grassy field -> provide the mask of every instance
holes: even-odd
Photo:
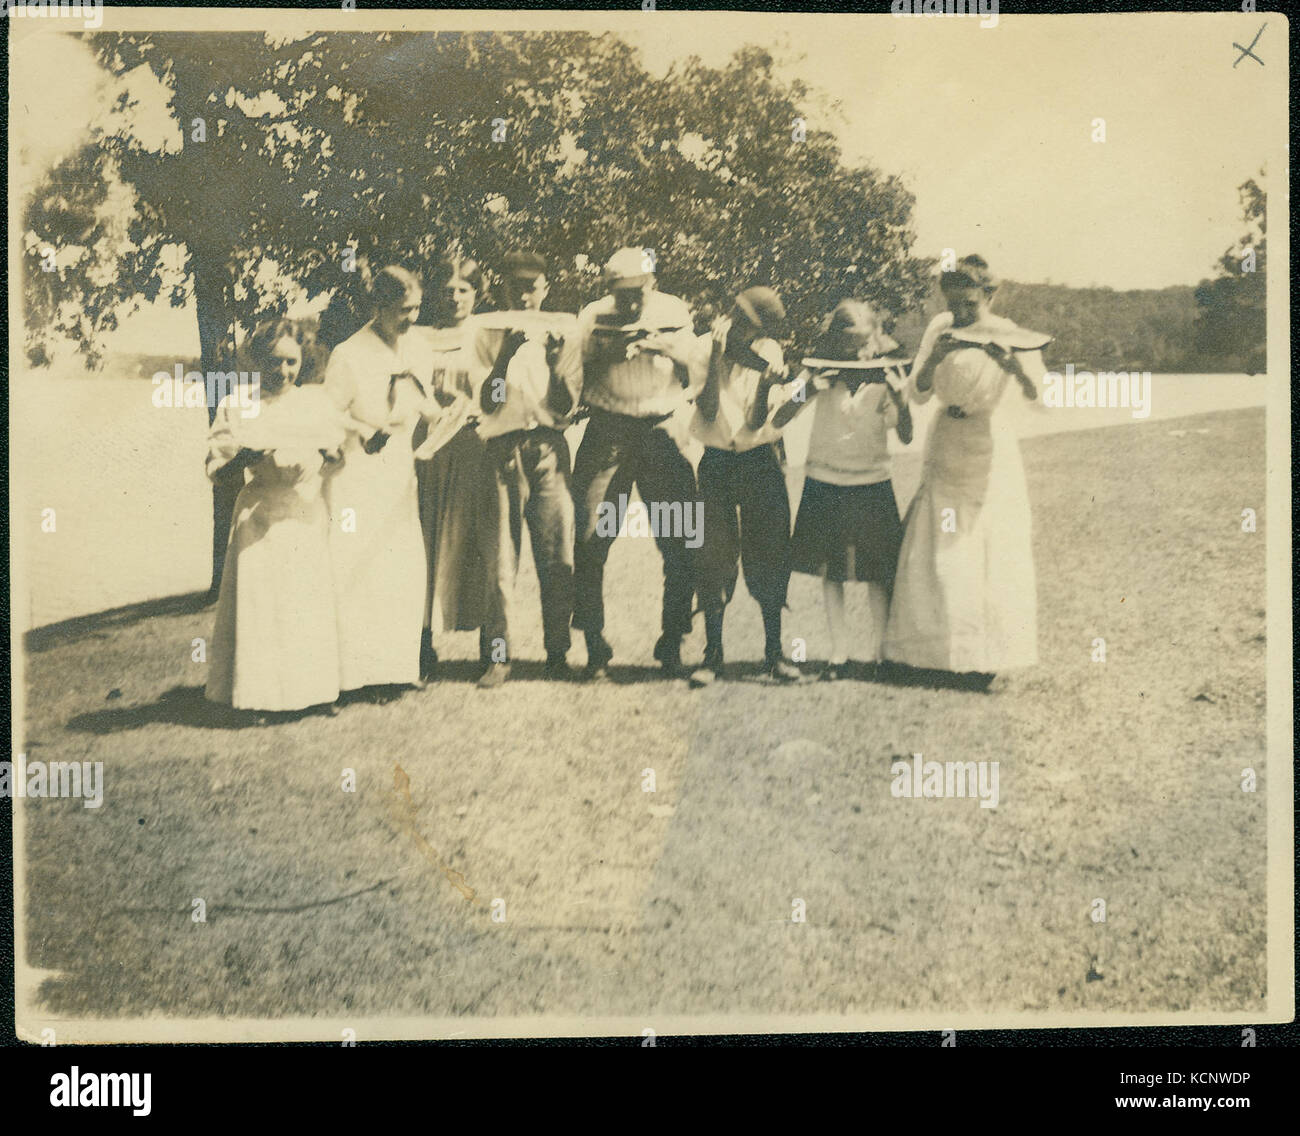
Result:
[[[1247,410],[1026,440],[1039,587],[1040,667],[998,679],[988,694],[855,682],[775,688],[757,676],[761,621],[742,588],[726,624],[731,680],[700,692],[658,678],[649,656],[657,630],[659,562],[651,541],[618,541],[607,578],[615,682],[599,688],[543,683],[535,577],[523,580],[526,659],[502,691],[477,691],[474,635],[447,637],[445,679],[390,706],[351,704],[340,716],[234,730],[209,718],[190,641],[210,633],[211,612],[177,599],[33,633],[28,656],[27,759],[104,761],[105,804],[93,811],[72,800],[27,801],[28,963],[64,974],[43,984],[43,1004],[63,1016],[637,1015],[771,1013],[1252,1010],[1265,998],[1265,534],[1240,532],[1241,508],[1264,509],[1264,412]],[[892,798],[890,762],[918,751],[931,760],[1000,761],[1001,804]],[[825,636],[818,582],[796,576],[786,630],[823,658]],[[899,462],[899,490],[913,492],[916,460]],[[850,588],[850,617],[866,619],[865,598]],[[1259,792],[1240,791],[1244,767],[1260,774]],[[207,924],[190,921],[193,898],[206,900]],[[807,923],[790,922],[793,899],[806,901]],[[1107,662],[1091,662],[1096,637],[1106,639]],[[357,791],[341,791],[343,769],[356,770]],[[1096,898],[1107,901],[1106,923],[1089,918]],[[698,627],[685,655],[698,660],[703,634]]]

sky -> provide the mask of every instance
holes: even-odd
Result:
[[[1259,172],[1287,108],[1275,97],[1285,64],[1285,26],[1265,30],[1254,50],[1275,68],[1270,72],[1248,59],[1234,69],[1234,39],[1247,44],[1266,15],[1008,16],[1004,11],[996,27],[983,28],[978,19],[730,13],[657,14],[620,23],[618,32],[639,48],[648,67],[657,74],[691,53],[716,66],[747,42],[772,50],[783,76],[799,77],[814,87],[807,126],[833,130],[849,163],[863,162],[900,177],[916,198],[914,252],[926,256],[980,252],[1004,279],[1126,289],[1194,284],[1213,272],[1218,259],[1243,233],[1236,187]],[[82,46],[65,36],[53,67],[48,45],[37,57],[14,53],[10,112],[20,118],[30,90],[40,113],[40,130],[15,132],[23,141],[16,156],[23,179],[80,140],[106,104],[104,81]],[[124,323],[118,341],[195,339],[192,313],[158,307]],[[140,124],[152,146],[174,129],[157,104]],[[41,97],[54,74],[59,75],[59,99]],[[1098,119],[1104,119],[1105,141],[1094,141]],[[595,14],[574,15],[588,27]]]
[[[996,27],[982,29],[974,18],[866,18],[859,33],[832,35],[822,17],[774,18],[764,27],[780,29],[764,43],[780,59],[804,57],[782,69],[818,86],[842,118],[829,118],[847,157],[899,175],[916,195],[917,251],[937,257],[944,248],[982,253],[1005,278],[1130,289],[1195,283],[1212,272],[1221,254],[1242,235],[1237,187],[1249,177],[1257,177],[1285,104],[1264,108],[1258,64],[1234,67],[1233,39],[1248,43],[1264,17],[1045,16],[1010,18],[1004,12]],[[744,27],[717,27],[687,41],[650,33],[634,38],[650,67],[661,70],[688,51],[717,66],[751,36]],[[1284,28],[1262,36],[1255,50],[1285,66]],[[1092,141],[1096,118],[1105,119],[1105,142]]]

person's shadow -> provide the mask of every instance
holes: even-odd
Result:
[[[263,713],[233,709],[206,700],[203,686],[177,685],[162,693],[153,703],[108,707],[76,714],[65,725],[69,731],[105,735],[129,731],[156,724],[180,725],[198,729],[234,730],[282,723],[323,715],[323,706],[292,712]],[[343,693],[338,706],[344,713],[349,706],[373,703],[387,704],[423,698],[429,691],[475,685],[482,672],[482,664],[468,659],[439,664],[437,675],[423,691],[404,686],[378,686]],[[659,668],[647,666],[610,667],[610,684],[629,685],[650,681],[664,682]],[[525,660],[513,662],[510,681],[556,682],[546,676],[542,661]],[[567,682],[582,686],[581,669],[575,668]]]
[[[976,672],[951,672],[913,667],[892,661],[880,663],[875,681],[888,685],[943,690],[953,690],[987,694],[996,675]]]
[[[568,676],[560,680],[547,675],[544,661],[535,659],[512,659],[510,677],[506,685],[518,682],[540,682],[564,685],[585,685],[584,664],[571,664]],[[484,671],[484,662],[470,659],[440,660],[430,689],[442,683],[475,685]],[[613,685],[631,685],[643,682],[664,681],[660,666],[625,664],[608,666],[608,682]]]

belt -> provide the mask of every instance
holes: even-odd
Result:
[[[532,428],[511,431],[486,439],[486,444],[490,445],[497,444],[508,447],[512,447],[525,444],[531,441],[540,441],[553,440],[557,434],[563,440],[563,432],[557,428],[544,426],[537,426]],[[544,434],[552,436],[549,438],[537,437]]]
[[[611,419],[615,419],[638,425],[655,426],[663,423],[674,417],[676,410],[664,414],[647,416],[636,416],[593,406],[590,409],[590,413],[593,418],[599,415]]]

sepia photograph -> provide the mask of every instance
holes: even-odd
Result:
[[[685,1036],[1260,1024],[1294,1017],[1288,21],[1248,3],[1216,13],[1030,14],[987,0],[875,4],[856,14],[670,10],[649,0],[621,12],[113,7],[98,3],[9,3],[9,462],[11,750],[0,777],[13,816],[15,1031],[27,1043],[309,1042]]]

